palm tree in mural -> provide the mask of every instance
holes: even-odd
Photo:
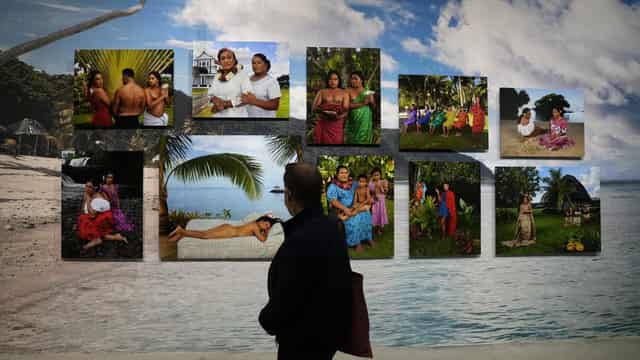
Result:
[[[292,158],[296,162],[303,162],[302,138],[300,136],[278,135],[273,135],[271,136],[267,136],[267,145],[272,155],[273,160],[279,165],[284,166],[291,161]]]
[[[451,83],[447,76],[434,75],[434,76],[428,76],[425,82],[425,87],[427,90],[427,98],[432,100],[432,106],[440,106],[446,105],[447,99],[451,91]]]
[[[564,199],[570,199],[571,194],[576,191],[575,186],[572,184],[563,180],[562,169],[551,169],[548,177],[543,178],[545,193],[542,198],[542,201],[547,209],[552,209],[558,212],[562,212],[562,207]]]
[[[228,153],[211,154],[188,159],[187,156],[192,146],[192,139],[186,134],[172,134],[161,138],[156,149],[159,155],[159,224],[162,232],[166,231],[169,221],[167,198],[167,186],[169,179],[173,176],[184,182],[194,182],[213,177],[225,177],[245,192],[250,199],[258,198],[262,191],[262,166],[252,157],[240,154]]]

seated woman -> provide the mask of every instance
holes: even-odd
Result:
[[[549,122],[549,132],[543,136],[539,138],[539,144],[547,149],[547,150],[554,151],[570,147],[575,145],[575,141],[569,138],[568,133],[568,122],[562,115],[563,109],[560,107],[554,107],[552,110],[552,117]]]
[[[239,237],[255,236],[258,240],[262,242],[266,241],[270,230],[275,223],[281,222],[279,218],[274,218],[265,215],[251,222],[236,226],[228,224],[222,224],[207,230],[187,230],[178,225],[170,234],[167,240],[176,242],[185,237],[190,237],[209,240],[234,238]]]
[[[437,108],[434,112],[433,119],[429,125],[429,132],[432,136],[435,132],[436,128],[440,127],[444,124],[446,116],[445,112],[443,111],[438,111]]]
[[[110,204],[115,230],[121,232],[129,233],[133,231],[135,227],[126,217],[124,213],[120,208],[119,189],[119,185],[114,183],[114,176],[112,173],[108,173],[105,177],[105,183],[100,186],[99,193],[103,194],[107,196]]]
[[[104,194],[96,191],[92,181],[88,181],[85,185],[85,190],[81,207],[81,213],[78,217],[77,221],[78,235],[80,239],[90,241],[82,247],[86,250],[101,244],[103,240],[120,241],[128,243],[127,238],[118,233],[114,234],[113,223],[113,216],[109,202]]]
[[[519,117],[517,128],[518,133],[524,138],[524,140],[532,138],[545,133],[544,129],[541,128],[535,125],[535,121],[531,118],[532,116],[530,108],[524,108],[521,113]]]
[[[420,132],[422,126],[428,126],[431,118],[432,112],[428,105],[425,105],[424,110],[424,114],[418,118],[416,126],[417,126],[417,131]]]
[[[368,186],[368,180],[366,175],[362,174],[358,176],[358,187],[355,191],[352,205],[350,210],[354,213],[368,211],[370,210],[373,199],[370,193]],[[345,221],[349,216],[343,212],[339,210],[338,215],[341,221]]]
[[[412,104],[412,105],[408,113],[407,121],[406,119],[404,122],[404,128],[403,133],[407,133],[409,126],[417,123],[418,110],[415,104]]]
[[[450,132],[450,131],[453,127],[456,120],[456,115],[457,115],[455,106],[449,106],[445,116],[446,121],[443,124],[443,132],[442,136],[447,137],[449,136]]]
[[[462,132],[461,132],[464,127],[468,125],[468,115],[467,111],[463,108],[461,107],[456,116],[456,120],[453,126],[454,126],[456,130],[456,135],[454,136],[462,136]]]

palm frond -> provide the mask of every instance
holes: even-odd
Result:
[[[173,175],[180,180],[184,182],[196,182],[213,177],[224,177],[228,179],[235,185],[239,187],[252,199],[258,198],[261,194],[263,181],[262,168],[261,164],[251,157],[246,155],[229,153],[221,153],[202,156],[190,159],[175,166],[168,174],[167,179]]]
[[[296,162],[302,162],[302,140],[300,136],[278,135],[273,135],[271,136],[267,136],[267,145],[271,153],[271,157],[278,165],[283,166],[290,162],[294,157]]]

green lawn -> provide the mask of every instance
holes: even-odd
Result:
[[[598,213],[589,224],[584,224],[580,227],[574,226],[564,227],[564,216],[559,214],[545,214],[538,209],[534,211],[534,218],[536,226],[536,244],[530,245],[525,247],[511,248],[503,246],[500,242],[505,241],[513,240],[515,232],[515,225],[513,222],[507,223],[496,222],[496,255],[513,255],[517,256],[526,255],[553,255],[594,253],[600,250],[600,219]],[[581,230],[587,234],[583,242],[585,246],[585,251],[581,253],[566,251],[565,247],[567,242],[575,232]]]
[[[363,244],[363,251],[359,252],[355,252],[353,249],[349,249],[349,254],[352,259],[368,259],[391,258],[394,254],[394,222],[393,224],[394,216],[394,202],[390,199],[386,199],[386,206],[389,223],[384,228],[382,235],[374,235],[374,239],[375,247],[371,248],[367,244]]]
[[[484,131],[482,134],[472,135],[470,127],[465,127],[462,132],[462,136],[455,136],[455,131],[452,131],[449,137],[443,137],[441,130],[437,130],[433,135],[428,135],[428,129],[423,128],[421,133],[411,130],[405,134],[401,132],[400,139],[400,150],[442,150],[465,151],[484,151],[488,150],[488,132]]]
[[[75,127],[82,128],[92,128],[91,123],[91,119],[94,114],[88,113],[83,113],[79,114],[74,114],[72,120]],[[173,104],[165,108],[167,114],[169,119],[168,124],[169,127],[172,127],[174,123],[174,108]],[[140,126],[143,126],[143,115],[140,115],[138,119]]]
[[[443,257],[466,256],[480,255],[480,217],[474,215],[471,233],[473,239],[478,240],[474,242],[473,249],[471,254],[467,254],[461,251],[460,247],[456,244],[455,240],[448,236],[443,237],[442,239],[439,228],[434,230],[431,236],[423,235],[414,239],[410,239],[410,257],[414,258],[427,257]]]
[[[286,88],[281,89],[281,94],[280,103],[276,113],[276,118],[287,119],[289,118],[289,90],[290,89]],[[206,106],[201,112],[194,116],[194,118],[201,118],[214,117],[214,115],[211,111],[211,106]],[[207,89],[201,89],[192,89],[192,94],[195,95],[203,93],[206,93]]]

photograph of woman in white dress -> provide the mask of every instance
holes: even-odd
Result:
[[[242,94],[242,103],[247,104],[248,116],[252,118],[275,118],[280,102],[281,93],[278,81],[269,74],[271,63],[269,59],[262,53],[258,53],[252,56],[252,68],[254,73],[250,78],[251,84],[253,89],[252,93]]]

